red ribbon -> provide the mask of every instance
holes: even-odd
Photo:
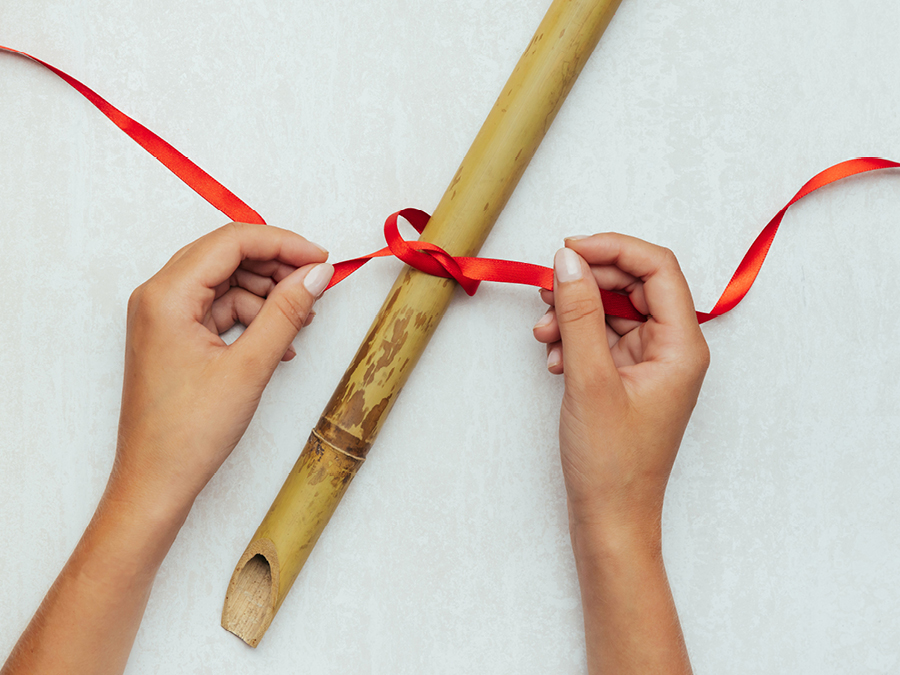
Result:
[[[336,263],[334,276],[327,288],[331,288],[373,258],[393,255],[418,270],[439,277],[455,279],[469,295],[473,295],[482,280],[532,285],[549,290],[553,288],[553,272],[550,268],[521,262],[473,257],[454,257],[436,245],[423,241],[406,241],[398,231],[398,217],[403,216],[421,234],[430,217],[427,213],[416,209],[404,209],[393,214],[385,221],[384,232],[388,246],[369,255]],[[120,111],[87,86],[51,65],[26,53],[1,46],[0,51],[23,56],[50,70],[78,91],[124,132],[151,154],[199,195],[234,221],[266,224],[259,214],[162,138]],[[696,312],[699,322],[704,323],[731,310],[743,299],[756,279],[786,212],[793,204],[814,191],[850,176],[876,170],[900,167],[897,162],[873,157],[863,157],[842,162],[819,173],[806,183],[788,203],[773,217],[750,247],[713,309],[709,312]],[[636,310],[626,295],[601,290],[606,315],[642,321],[647,318]]]

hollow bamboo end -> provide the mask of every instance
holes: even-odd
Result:
[[[222,627],[238,637],[251,647],[257,646],[274,618],[277,608],[279,567],[277,553],[272,542],[266,539],[255,540],[245,552],[238,564],[230,581],[224,604],[221,623]]]

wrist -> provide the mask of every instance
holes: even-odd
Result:
[[[569,510],[569,527],[572,544],[576,559],[589,558],[630,558],[639,557],[656,559],[661,557],[661,509],[652,508],[639,510],[633,509],[620,513],[610,511],[604,512],[595,509],[575,508],[570,503]]]
[[[154,485],[149,481],[141,480],[119,469],[117,462],[85,536],[100,547],[108,547],[110,556],[127,572],[155,574],[170,548],[187,517],[193,504],[193,497],[188,495],[174,495]]]
[[[95,517],[115,522],[117,527],[125,529],[142,529],[149,538],[160,541],[174,538],[180,530],[193,506],[195,495],[156,486],[150,481],[126,479],[113,473],[99,504]]]
[[[166,556],[184,520],[180,515],[122,500],[108,487],[100,501],[92,519],[59,578],[72,583],[76,593],[92,605],[116,604],[126,598],[136,599],[141,608],[146,601],[158,570]]]
[[[588,667],[589,672],[642,673],[690,673],[690,666],[663,562],[659,518],[640,522],[634,520],[593,522],[577,521],[571,526],[572,542],[584,613]]]
[[[117,509],[132,512],[138,516],[147,518],[160,527],[168,523],[180,527],[190,511],[197,496],[204,485],[196,477],[197,472],[192,465],[189,457],[179,457],[180,462],[173,462],[170,458],[176,454],[159,439],[134,430],[125,435],[120,429],[115,461],[102,500],[116,505]]]
[[[121,579],[146,576],[154,577],[186,519],[189,509],[158,500],[136,499],[134,495],[121,493],[111,482],[99,503],[92,520],[84,535],[83,542],[93,552],[101,555],[108,569],[117,571]]]

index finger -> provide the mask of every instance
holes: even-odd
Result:
[[[616,233],[603,233],[580,239],[566,239],[566,246],[574,250],[592,265],[614,265],[643,282],[643,299],[632,296],[636,309],[651,316],[658,323],[671,326],[684,327],[697,324],[696,312],[688,285],[675,256],[670,250],[633,237]]]
[[[328,252],[320,246],[291,231],[263,224],[230,223],[198,239],[176,263],[190,267],[192,279],[207,288],[213,288],[228,279],[244,260],[267,261],[276,260],[296,268],[312,263],[323,262],[328,258]]]

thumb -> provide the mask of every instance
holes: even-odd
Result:
[[[232,347],[238,352],[239,357],[252,363],[255,368],[262,368],[267,379],[275,369],[303,325],[315,301],[322,293],[331,279],[334,269],[331,264],[322,263],[299,268],[280,281],[269,294],[258,314]]]
[[[572,249],[562,248],[556,254],[554,260],[554,293],[555,309],[562,342],[563,370],[567,390],[572,384],[579,391],[619,381],[618,373],[609,350],[606,334],[605,314],[598,286],[586,261]]]

